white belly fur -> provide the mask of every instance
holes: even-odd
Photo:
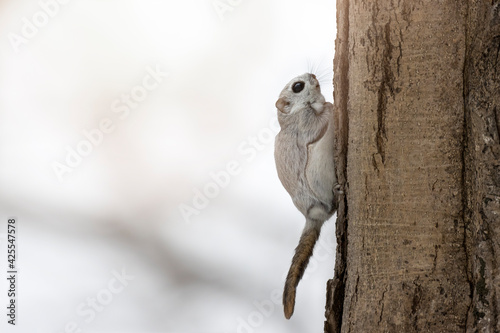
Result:
[[[333,122],[330,121],[326,132],[322,138],[316,142],[308,146],[308,156],[306,170],[306,178],[311,191],[313,192],[317,199],[329,205],[332,203],[334,196],[333,189],[337,182],[335,173],[334,162],[334,129]]]

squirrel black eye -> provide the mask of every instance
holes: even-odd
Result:
[[[292,89],[294,93],[298,93],[303,90],[305,85],[304,83],[305,82],[299,81],[295,83],[294,83],[292,87]]]

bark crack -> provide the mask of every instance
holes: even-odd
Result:
[[[418,277],[413,283],[415,286],[414,296],[413,296],[411,308],[411,316],[413,320],[412,322],[413,324],[414,330],[415,332],[419,332],[418,327],[418,313],[417,311],[420,304],[421,298],[422,300],[422,288],[420,284],[418,282]]]
[[[351,303],[350,307],[352,307],[354,303],[354,299],[355,297],[357,302],[358,298],[358,291],[359,277],[358,273],[356,273],[357,275],[355,287],[354,293],[352,293],[351,298],[350,305]],[[349,322],[353,313],[353,311],[350,311],[349,314]],[[349,333],[351,330],[351,325],[349,325]]]
[[[381,300],[379,301],[379,305],[381,308],[381,310],[378,323],[377,322],[378,327],[382,321],[384,309],[384,305],[385,305],[384,301],[385,295],[388,290],[388,289],[387,285],[384,291],[383,291]]]
[[[464,116],[463,125],[462,148],[462,152],[461,156],[462,160],[462,206],[463,234],[463,241],[462,245],[465,252],[465,268],[467,280],[469,287],[469,304],[466,313],[464,332],[468,330],[470,314],[473,307],[473,298],[474,288],[473,277],[471,271],[471,255],[469,247],[469,233],[468,229],[470,222],[471,213],[468,208],[469,193],[467,190],[468,177],[467,173],[468,157],[468,149],[470,137],[468,129],[470,113],[467,103],[468,99],[468,73],[467,71],[469,66],[470,42],[469,37],[470,33],[469,28],[469,16],[470,8],[469,1],[466,1],[466,4],[464,22],[465,27],[464,30],[465,34],[464,39],[464,60],[462,72],[463,96],[463,112]]]
[[[495,67],[495,74],[497,74],[498,68],[498,62],[500,51],[500,36],[495,36],[493,39],[495,43],[495,39],[497,43],[497,46],[495,62],[494,69]]]
[[[387,140],[386,131],[386,117],[388,98],[390,94],[394,98],[394,80],[395,80],[391,65],[394,47],[391,41],[391,20],[390,18],[384,27],[384,34],[383,38],[384,48],[382,56],[382,78],[377,91],[377,121],[378,127],[376,137],[377,150],[381,157],[382,163],[385,163],[385,141]]]
[[[431,269],[432,275],[435,271],[437,266],[437,262],[438,252],[439,246],[437,245],[435,245],[435,250],[432,269],[432,271]]]

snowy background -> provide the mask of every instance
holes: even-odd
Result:
[[[335,1],[261,0],[185,0],[181,1],[137,0],[1,0],[0,13],[0,277],[6,276],[6,224],[9,217],[18,218],[18,314],[16,327],[7,324],[7,279],[0,278],[0,332],[159,332],[180,333],[323,332],[326,281],[333,276],[335,241],[333,219],[326,224],[307,274],[299,286],[295,313],[290,321],[285,321],[280,300],[284,277],[305,222],[278,181],[273,160],[274,136],[277,132],[274,104],[283,86],[295,76],[311,70],[324,77],[321,88],[327,100],[332,101],[332,66],[335,32]]]

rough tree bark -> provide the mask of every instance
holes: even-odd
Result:
[[[466,124],[465,161],[465,183],[464,190],[466,198],[465,212],[466,232],[466,248],[469,261],[467,269],[472,289],[472,300],[467,319],[467,332],[500,332],[499,312],[500,290],[500,237],[500,82],[500,1],[469,1],[466,42],[466,64],[464,72],[465,82],[465,120]]]
[[[337,175],[345,194],[338,211],[337,230],[337,254],[334,279],[328,282],[325,332],[500,332],[499,308],[500,294],[500,19],[500,0],[397,0],[337,0],[337,36],[335,61],[334,98],[337,115]],[[339,149],[347,146],[347,157],[344,161]]]

